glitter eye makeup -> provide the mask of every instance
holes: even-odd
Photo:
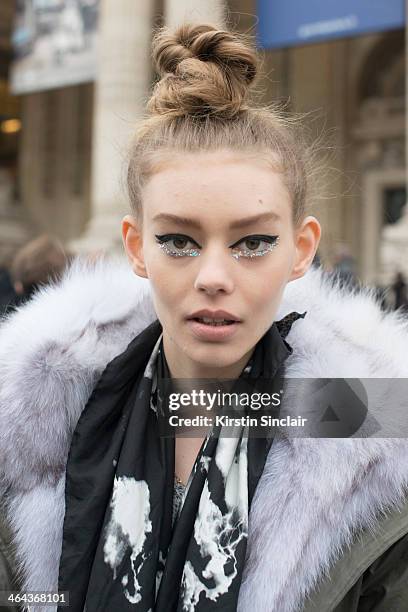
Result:
[[[168,255],[173,257],[196,256],[200,254],[198,248],[182,248],[176,246],[176,249],[172,249],[168,247],[168,242],[174,241],[189,242],[194,242],[189,237],[181,234],[165,234],[163,235],[155,235],[159,247]]]
[[[279,236],[259,235],[252,235],[242,238],[237,244],[232,246],[234,247],[232,255],[237,260],[242,257],[246,258],[250,258],[263,256],[272,251],[278,245],[279,241]],[[244,242],[248,242],[257,243],[265,242],[267,246],[260,250],[250,249],[244,250],[236,248],[236,245]]]
[[[279,236],[261,235],[250,235],[241,239],[232,246],[232,256],[237,260],[241,258],[250,258],[263,256],[272,251],[279,244]],[[174,257],[196,256],[200,255],[199,248],[186,248],[180,245],[180,243],[186,243],[190,242],[196,244],[194,240],[183,234],[166,234],[162,235],[155,235],[159,247],[168,255]],[[236,246],[244,242],[266,243],[266,247],[260,250],[250,248],[245,250],[237,248]],[[175,248],[171,249],[167,244],[173,241]],[[179,246],[176,245],[178,241]]]

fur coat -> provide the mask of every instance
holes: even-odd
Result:
[[[149,281],[134,275],[126,263],[106,260],[91,265],[77,260],[60,283],[42,289],[29,303],[10,316],[0,326],[0,491],[7,504],[7,515],[11,526],[22,587],[28,590],[57,590],[63,524],[65,468],[72,435],[79,417],[96,382],[108,363],[125,349],[130,341],[156,318]],[[318,439],[296,438],[273,444],[251,506],[247,555],[238,606],[240,612],[256,609],[274,612],[293,612],[301,609],[310,594],[355,541],[360,529],[375,533],[378,517],[406,505],[408,478],[408,442],[402,438],[354,438],[348,439]],[[332,283],[319,268],[311,268],[304,277],[287,284],[276,320],[292,311],[307,312],[306,316],[293,324],[287,340],[294,350],[285,363],[287,375],[295,377],[398,378],[408,377],[407,349],[408,325],[398,313],[383,314],[371,291],[352,292]]]

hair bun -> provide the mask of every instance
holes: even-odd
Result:
[[[152,45],[152,51],[155,68],[162,78],[155,86],[148,107],[152,114],[171,114],[175,116],[190,115],[219,115],[225,117],[232,117],[238,112],[248,107],[244,104],[249,88],[257,75],[257,59],[256,52],[244,39],[243,35],[219,29],[209,24],[183,24],[174,31],[164,26],[155,34]]]

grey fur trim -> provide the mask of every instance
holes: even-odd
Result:
[[[59,285],[44,289],[27,305],[0,326],[0,489],[8,493],[9,509],[24,587],[39,590],[56,588],[64,511],[64,472],[72,433],[94,385],[106,366],[136,335],[156,318],[149,282],[133,275],[127,264],[103,261],[93,266],[77,261]],[[256,609],[278,612],[294,612],[334,560],[351,541],[356,526],[375,527],[377,513],[403,502],[408,480],[408,443],[403,439],[298,439],[274,443],[254,498],[250,516],[247,557],[238,605],[239,612]],[[405,359],[408,334],[407,323],[397,314],[383,315],[371,292],[349,293],[331,285],[320,269],[311,269],[303,278],[292,282],[286,287],[277,320],[294,310],[308,312],[305,318],[294,323],[287,340],[294,350],[287,363],[289,377],[408,377],[408,367]]]

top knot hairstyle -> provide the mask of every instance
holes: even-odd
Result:
[[[257,106],[249,100],[250,89],[255,82],[259,71],[259,56],[247,36],[218,28],[210,24],[192,24],[186,23],[173,30],[163,27],[155,32],[152,44],[152,55],[155,68],[160,78],[155,85],[147,105],[148,114],[138,127],[131,146],[127,176],[127,185],[133,213],[142,224],[142,189],[150,177],[177,154],[223,150],[227,149],[244,154],[246,158],[263,159],[270,163],[273,170],[281,173],[293,203],[293,219],[295,226],[304,218],[306,205],[308,156],[298,124],[277,107]]]
[[[247,97],[248,91],[257,74],[257,57],[254,51],[234,34],[216,28],[210,25],[192,25],[184,24],[174,34],[165,29],[160,31],[156,36],[153,43],[153,58],[156,69],[161,78],[148,105],[148,109],[152,114],[167,115],[178,117],[189,115],[198,117],[215,116],[225,119],[232,119],[241,111],[249,109],[244,102]]]

